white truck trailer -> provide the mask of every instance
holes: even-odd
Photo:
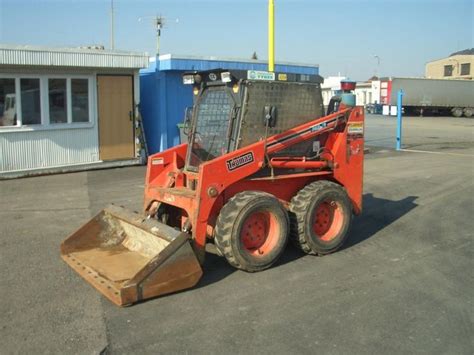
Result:
[[[464,116],[471,118],[474,114],[474,80],[438,79],[414,78],[391,78],[381,78],[380,89],[380,98],[383,108],[384,114],[396,114],[397,96],[398,91],[402,89],[404,93],[402,104],[405,113],[423,115],[435,114],[452,115],[456,117]]]

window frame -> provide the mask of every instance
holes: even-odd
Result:
[[[67,89],[68,111],[68,124],[86,124],[91,122],[91,108],[92,104],[91,89],[91,81],[86,77],[73,76],[75,77],[68,77],[67,80]],[[87,122],[73,122],[72,106],[73,102],[72,97],[72,79],[88,79],[88,97],[89,121]]]
[[[15,92],[14,90],[15,95],[16,125],[8,126],[0,126],[0,132],[18,128],[21,127],[21,123],[19,119],[18,109],[19,105],[19,96],[21,96],[20,80],[16,77],[13,75],[4,74],[0,74],[0,79],[14,79],[14,86]]]
[[[17,121],[15,126],[0,126],[0,133],[7,132],[34,131],[64,129],[71,129],[90,128],[94,126],[96,121],[96,74],[49,74],[27,73],[22,74],[16,73],[4,73],[0,72],[0,78],[5,79],[15,79],[15,98]],[[39,79],[40,85],[40,102],[41,124],[23,124],[20,80],[22,79]],[[67,111],[67,122],[55,123],[50,123],[49,90],[49,79],[66,79]],[[89,122],[72,122],[72,100],[71,79],[88,79],[88,106]]]
[[[46,102],[47,104],[46,113],[47,111],[48,124],[51,126],[55,126],[68,124],[72,123],[70,119],[71,119],[70,114],[70,81],[71,80],[66,77],[47,76],[46,81],[46,94],[47,98]],[[50,96],[49,87],[49,80],[52,79],[65,79],[66,81],[66,122],[51,122],[51,114],[50,109],[49,94]]]
[[[443,71],[444,69],[443,73],[443,77],[452,77],[454,73],[454,66],[451,64],[446,64],[445,66],[444,64]],[[447,68],[450,68],[450,73],[448,76],[447,73]]]
[[[18,78],[18,82],[19,88],[15,87],[16,99],[16,104],[17,124],[19,121],[21,127],[35,127],[40,126],[44,124],[44,105],[42,96],[43,84],[40,77],[33,76],[23,76]],[[21,85],[21,79],[38,80],[39,88],[39,92],[40,114],[40,123],[30,124],[23,124],[22,100]],[[17,82],[15,79],[15,86]],[[19,92],[19,94],[16,93]]]
[[[471,74],[471,63],[467,62],[469,63],[461,63],[460,66],[460,76],[467,76]],[[467,73],[463,73],[463,67],[467,67],[468,69]]]

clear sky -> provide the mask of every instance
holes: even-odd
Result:
[[[363,1],[335,0],[275,0],[276,32],[276,60],[320,64],[320,73],[324,76],[341,74],[360,80],[367,79],[376,72],[383,76],[423,76],[426,61],[444,57],[455,51],[473,47],[474,21],[473,0],[367,0]],[[115,40],[117,49],[155,53],[155,33],[151,17],[159,13],[169,20],[162,33],[161,52],[186,55],[250,58],[253,52],[257,52],[259,59],[267,59],[267,0],[136,0],[115,0]],[[52,46],[76,46],[94,44],[102,44],[109,48],[110,38],[110,0],[0,0],[0,43]],[[377,60],[374,56],[380,57],[380,67]]]

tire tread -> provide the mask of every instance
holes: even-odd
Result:
[[[304,228],[305,224],[305,216],[312,199],[324,191],[331,188],[341,188],[341,186],[333,182],[326,180],[318,180],[307,185],[302,189],[290,200],[290,239],[295,246],[307,254],[323,256],[324,253],[314,251],[306,240]]]
[[[237,218],[241,210],[247,205],[248,201],[258,196],[275,197],[268,193],[260,191],[244,191],[237,194],[227,201],[227,202],[223,207],[220,212],[216,222],[214,234],[214,243],[218,250],[227,260],[231,266],[250,272],[260,271],[260,269],[253,269],[239,263],[239,262],[235,256],[232,248],[231,241],[234,226]]]

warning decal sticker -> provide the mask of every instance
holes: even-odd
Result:
[[[364,127],[362,122],[355,122],[353,123],[349,123],[348,126],[348,134],[351,135],[363,135],[364,131]]]

